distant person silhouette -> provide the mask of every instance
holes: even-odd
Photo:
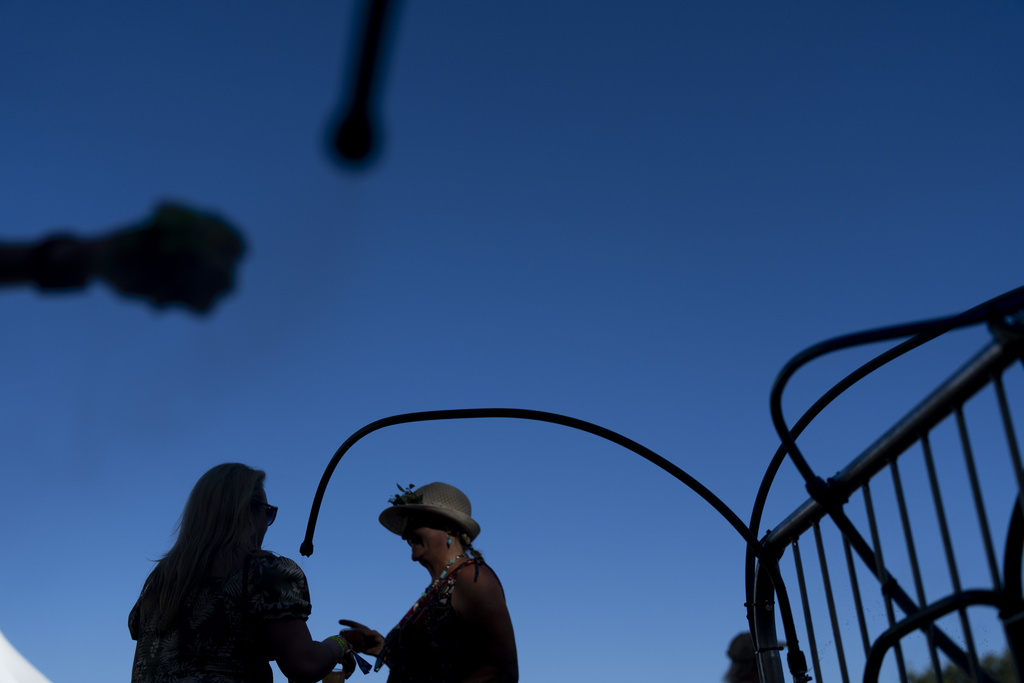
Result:
[[[731,664],[723,679],[724,683],[759,683],[759,679],[755,649],[752,637],[749,632],[744,632],[735,636],[732,640],[727,651]]]

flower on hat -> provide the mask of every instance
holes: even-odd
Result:
[[[416,504],[422,504],[423,499],[423,495],[413,492],[414,485],[410,483],[406,489],[396,484],[401,494],[390,497],[389,502],[394,506]]]

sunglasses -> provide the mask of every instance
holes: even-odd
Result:
[[[278,507],[257,501],[253,501],[254,506],[265,508],[267,524],[268,526],[272,525],[276,518]]]

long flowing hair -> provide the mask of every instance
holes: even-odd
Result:
[[[145,582],[140,603],[141,623],[151,624],[158,631],[165,631],[177,618],[189,594],[210,572],[218,560],[231,564],[243,559],[257,549],[258,516],[253,514],[252,502],[255,492],[263,486],[266,473],[236,462],[214,466],[202,476],[192,489],[177,527],[177,538],[171,550],[159,560]]]

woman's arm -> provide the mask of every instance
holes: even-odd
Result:
[[[516,683],[518,679],[518,666],[513,626],[508,612],[502,587],[496,576],[488,566],[482,565],[478,576],[468,568],[458,574],[452,597],[452,606],[458,614],[481,633],[484,645],[484,664],[464,679],[461,683]]]
[[[266,627],[273,653],[283,674],[296,683],[314,683],[323,679],[342,659],[343,652],[341,644],[331,638],[320,641],[313,640],[305,621],[300,619],[286,619],[267,622]]]

